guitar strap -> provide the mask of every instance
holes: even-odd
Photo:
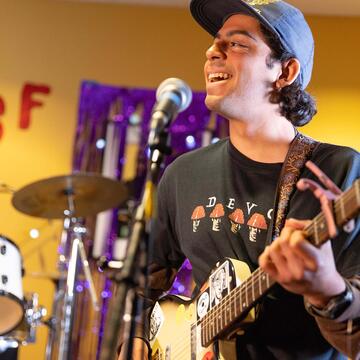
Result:
[[[296,188],[296,184],[299,179],[301,172],[307,161],[311,158],[314,151],[320,143],[311,138],[299,133],[296,129],[296,135],[291,144],[281,171],[276,193],[274,207],[274,220],[268,233],[267,244],[271,242],[280,235],[280,232],[284,225],[289,208],[289,200]]]

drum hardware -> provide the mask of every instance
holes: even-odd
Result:
[[[63,310],[64,317],[61,322],[60,342],[59,349],[59,359],[64,360],[71,358],[70,347],[71,338],[74,316],[74,311],[76,291],[76,286],[78,263],[79,261],[82,265],[86,280],[89,285],[90,294],[94,309],[97,311],[100,309],[94,284],[92,278],[83,242],[83,238],[86,229],[75,219],[72,231],[75,236],[72,242],[70,257],[68,265],[68,269],[66,283],[66,287]]]
[[[38,294],[34,293],[26,293],[24,299],[24,316],[21,321],[19,325],[14,329],[6,334],[0,337],[0,351],[4,351],[9,348],[16,348],[20,345],[26,345],[30,343],[35,343],[36,339],[36,330],[39,325],[46,325],[46,321],[43,320],[47,313],[46,309],[43,306],[39,305]]]
[[[23,302],[22,275],[22,259],[20,251],[17,245],[8,238],[0,234],[0,314],[0,335],[6,334],[11,331],[20,324],[24,315]]]
[[[22,188],[14,194],[12,201],[15,208],[28,215],[50,219],[64,218],[64,228],[60,242],[58,267],[61,275],[57,281],[53,307],[53,317],[48,322],[50,333],[46,351],[46,359],[54,359],[67,360],[71,359],[70,349],[76,299],[76,283],[78,279],[78,267],[82,265],[94,308],[98,310],[99,306],[84,246],[83,239],[87,232],[86,228],[83,224],[83,217],[90,216],[107,209],[116,207],[127,198],[127,192],[125,186],[120,182],[93,174],[80,173],[71,175],[60,176],[38,181]],[[55,355],[54,348],[55,341],[59,341],[59,351]],[[61,276],[66,273],[66,277]]]
[[[124,262],[120,260],[108,260],[106,256],[102,256],[97,262],[97,264],[99,271],[104,272],[104,271],[119,270],[123,267]]]

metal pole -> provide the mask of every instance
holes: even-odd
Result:
[[[63,317],[61,323],[60,340],[59,349],[59,353],[58,360],[71,360],[71,353],[70,349],[71,345],[71,339],[74,316],[75,299],[76,291],[75,293],[76,278],[77,274],[76,274],[79,255],[78,251],[79,249],[79,240],[80,239],[76,238],[73,240],[69,264],[66,285],[66,289],[65,293],[63,311]]]

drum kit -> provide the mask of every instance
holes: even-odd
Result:
[[[126,187],[121,182],[95,174],[83,173],[77,173],[70,175],[53,177],[32,183],[14,192],[12,199],[13,206],[22,213],[32,216],[48,219],[64,219],[64,229],[60,240],[58,266],[59,274],[52,276],[57,280],[52,312],[52,317],[46,323],[50,328],[48,343],[46,351],[46,360],[55,359],[66,360],[71,359],[70,346],[74,320],[76,289],[76,284],[80,277],[78,269],[82,267],[84,276],[88,286],[94,308],[98,309],[99,305],[87,258],[83,240],[87,230],[84,219],[85,217],[94,215],[105,210],[119,206],[127,197]],[[0,235],[0,341],[11,347],[15,347],[20,344],[35,342],[35,335],[36,327],[45,321],[46,311],[40,304],[37,293],[23,295],[22,278],[24,273],[21,254],[17,245],[7,237]],[[53,346],[56,340],[58,346]]]

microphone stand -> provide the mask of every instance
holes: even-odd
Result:
[[[170,154],[168,126],[160,123],[157,129],[149,138],[150,157],[148,163],[148,168],[145,186],[141,201],[136,210],[128,247],[127,254],[120,272],[115,272],[110,279],[117,284],[117,290],[107,316],[107,323],[102,348],[101,346],[100,360],[115,360],[117,353],[117,349],[120,332],[121,323],[124,322],[124,342],[126,359],[131,360],[132,358],[133,338],[135,330],[135,318],[139,310],[143,310],[144,306],[143,302],[136,294],[136,290],[139,285],[144,286],[146,293],[147,277],[147,265],[149,261],[149,252],[152,251],[147,230],[147,225],[149,221],[153,216],[153,204],[154,190],[157,184],[164,156]]]

